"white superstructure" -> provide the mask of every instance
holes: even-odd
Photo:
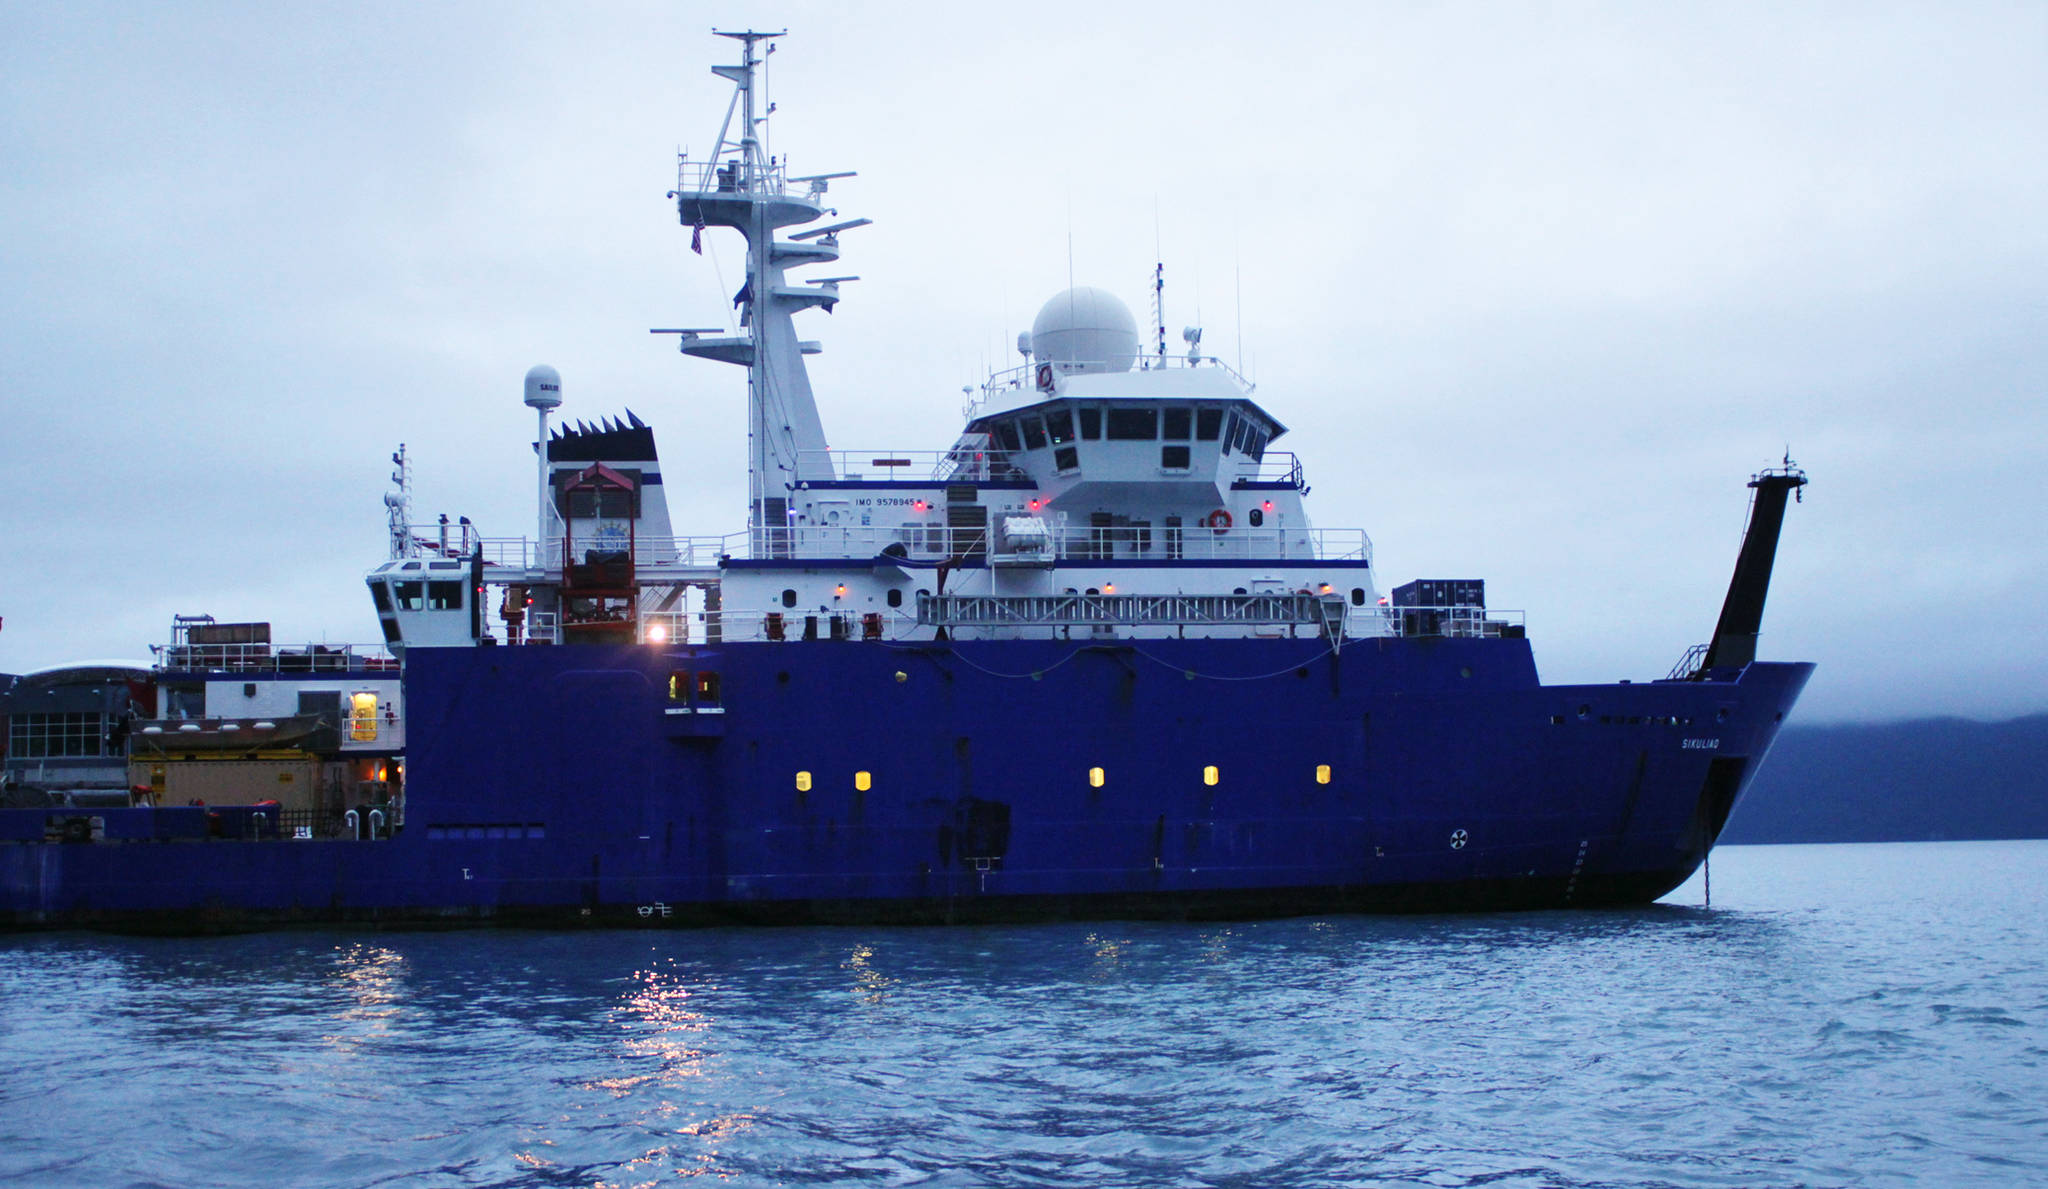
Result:
[[[1130,308],[1105,289],[1075,287],[1046,301],[1019,344],[1026,363],[986,380],[957,439],[944,451],[829,448],[803,359],[823,348],[798,336],[796,315],[836,304],[850,276],[797,279],[796,271],[838,260],[841,234],[868,224],[825,206],[830,184],[852,173],[792,174],[788,161],[766,153],[755,87],[760,45],[781,34],[725,33],[742,44],[742,63],[714,70],[736,87],[711,155],[682,161],[673,200],[694,247],[720,229],[738,230],[747,242],[747,277],[735,296],[740,330],[672,329],[684,354],[746,369],[750,490],[744,530],[710,538],[673,535],[648,428],[637,418],[556,430],[545,443],[540,539],[472,539],[394,559],[369,577],[373,587],[415,569],[465,569],[463,601],[405,605],[388,592],[377,600],[392,644],[496,639],[484,610],[495,608],[505,642],[972,638],[1006,636],[1231,636],[1320,633],[1341,639],[1397,631],[1373,578],[1371,544],[1362,530],[1316,530],[1302,507],[1308,488],[1295,456],[1270,447],[1286,430],[1231,368],[1199,352],[1200,329],[1187,329],[1185,355],[1143,350]],[[541,367],[529,375],[525,401],[545,418],[560,400],[561,377]],[[1482,614],[1445,621],[1500,630]],[[394,529],[394,540],[437,542]]]

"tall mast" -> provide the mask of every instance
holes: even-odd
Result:
[[[786,162],[770,160],[763,154],[754,75],[763,60],[755,45],[783,36],[783,32],[713,32],[742,43],[742,63],[712,68],[736,90],[709,159],[681,160],[676,198],[680,220],[692,233],[692,247],[701,251],[701,236],[708,227],[736,228],[748,239],[747,276],[732,300],[741,317],[737,335],[705,330],[678,330],[684,354],[741,365],[748,369],[749,528],[756,557],[786,553],[789,539],[789,494],[799,482],[833,477],[828,447],[802,356],[819,352],[819,344],[798,339],[792,315],[813,306],[830,310],[839,299],[838,284],[853,276],[790,284],[787,269],[838,260],[838,232],[869,223],[866,219],[850,220],[776,240],[779,229],[812,222],[829,212],[823,202],[830,181],[852,173],[789,177]],[[742,120],[736,139],[730,135],[734,113]]]

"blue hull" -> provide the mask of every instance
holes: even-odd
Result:
[[[0,924],[17,928],[89,926],[186,931],[315,922],[640,924],[1011,920],[1103,916],[1232,917],[1332,911],[1433,911],[1646,903],[1683,882],[1702,861],[1811,673],[1811,664],[1754,663],[1720,680],[1542,687],[1524,639],[1352,640],[1334,655],[1323,640],[1000,641],[902,646],[860,642],[744,643],[661,650],[642,646],[412,649],[406,660],[408,824],[385,841],[158,841],[145,809],[109,811],[105,842],[42,842],[44,810],[0,811],[0,881]],[[670,698],[672,675],[717,672],[717,706]]]

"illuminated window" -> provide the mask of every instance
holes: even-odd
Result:
[[[1205,785],[1214,786],[1219,783],[1220,775],[1218,767],[1210,764],[1203,769],[1203,778]]]
[[[378,731],[377,715],[379,706],[377,693],[363,691],[350,694],[350,740],[355,741],[375,741]]]
[[[691,678],[689,673],[683,670],[671,671],[668,681],[668,698],[672,701],[681,701],[686,700],[691,684]]]
[[[1317,784],[1329,784],[1331,780],[1331,766],[1326,764],[1317,766],[1315,776]]]
[[[699,671],[696,675],[694,690],[697,703],[702,706],[714,707],[719,704],[721,693],[721,682],[719,673],[715,671]]]
[[[866,771],[857,771],[854,777],[854,785],[857,791],[868,791],[871,786],[871,774]]]
[[[809,792],[812,786],[812,774],[808,771],[798,771],[795,776],[795,787],[798,792]]]
[[[1090,786],[1098,788],[1103,787],[1105,783],[1105,773],[1102,767],[1091,767],[1088,776]]]

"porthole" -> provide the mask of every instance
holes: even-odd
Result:
[[[1091,787],[1100,788],[1105,785],[1105,770],[1100,767],[1091,767],[1088,772],[1088,780]]]
[[[887,591],[886,598],[887,605],[892,608],[898,608],[902,606],[903,600],[903,593],[901,589],[893,588]]]
[[[809,792],[812,787],[812,774],[808,771],[798,771],[795,775],[795,789],[800,792]]]
[[[1366,599],[1366,591],[1362,588],[1352,588],[1350,595],[1350,601],[1353,606],[1364,606]]]
[[[1250,526],[1254,528],[1261,527],[1263,523],[1263,511],[1259,508],[1255,507],[1250,509],[1247,515],[1247,519]]]
[[[1317,765],[1315,772],[1316,783],[1326,785],[1330,783],[1332,771],[1331,766],[1327,764]]]
[[[788,608],[795,608],[797,600],[797,592],[793,589],[785,589],[781,594],[781,602],[783,607]]]
[[[1205,785],[1214,786],[1218,784],[1220,779],[1219,767],[1213,765],[1208,765],[1203,768],[1203,780]]]
[[[870,790],[872,782],[870,773],[866,771],[857,771],[854,776],[854,786],[856,790],[864,792]]]

